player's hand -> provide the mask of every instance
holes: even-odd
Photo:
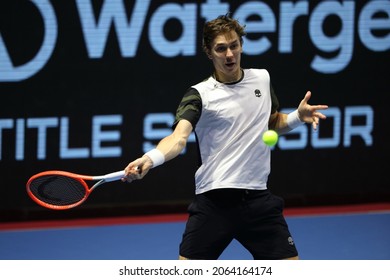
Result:
[[[324,110],[328,109],[328,105],[312,105],[308,104],[309,99],[311,98],[311,93],[312,92],[308,91],[305,96],[303,100],[300,103],[298,109],[298,115],[300,120],[306,123],[312,124],[314,130],[316,130],[318,126],[320,118],[321,119],[326,119],[326,116],[317,110]]]
[[[149,157],[148,157],[144,155],[143,157],[139,158],[132,162],[128,164],[126,168],[123,170],[125,170],[125,174],[123,178],[122,179],[123,182],[127,182],[129,183],[135,180],[139,180],[143,178],[146,175],[153,165],[153,164]]]

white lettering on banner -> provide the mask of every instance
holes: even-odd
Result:
[[[32,149],[29,145],[25,146],[26,138],[26,129],[37,129],[37,153],[36,157],[39,161],[47,159],[47,148],[49,139],[47,130],[51,129],[53,133],[59,134],[59,158],[64,159],[76,159],[92,157],[95,158],[101,158],[122,157],[122,148],[119,146],[107,146],[107,144],[121,141],[121,135],[120,131],[113,129],[107,129],[106,126],[118,126],[122,125],[122,115],[107,115],[103,116],[93,116],[92,121],[92,126],[91,130],[85,130],[88,136],[91,131],[91,147],[69,148],[69,142],[70,138],[69,131],[69,117],[63,117],[59,118],[55,117],[18,119],[17,120],[9,119],[0,119],[0,160],[2,160],[3,152],[5,148],[3,144],[4,130],[12,130],[12,138],[15,142],[15,159],[22,162],[25,158],[25,148]],[[10,153],[9,148],[6,152]]]
[[[294,23],[298,17],[307,16],[309,35],[313,45],[319,50],[328,54],[325,56],[316,55],[311,62],[312,69],[318,72],[326,74],[341,72],[350,62],[353,54],[354,39],[355,1],[320,1],[311,14],[309,14],[309,1],[281,1],[279,20],[280,24],[278,49],[280,53],[293,53],[292,44],[294,36]],[[90,0],[77,0],[79,14],[82,24],[83,32],[91,58],[99,58],[103,56],[109,30],[114,25],[123,57],[134,57],[139,47],[140,37],[145,29],[146,17],[151,1],[136,1],[131,16],[130,28],[128,26],[125,8],[121,0],[105,1],[102,9],[95,22]],[[172,3],[164,3],[152,15],[149,24],[148,35],[149,41],[155,52],[164,57],[187,56],[193,56],[197,54],[196,42],[198,26],[196,18],[197,7],[195,3],[176,4]],[[277,19],[271,8],[265,3],[261,1],[249,1],[241,4],[232,15],[246,25],[246,33],[262,34],[261,38],[255,39],[245,38],[244,53],[248,55],[260,55],[269,50],[273,44],[266,35],[277,32]],[[390,14],[390,1],[375,0],[368,3],[363,8],[359,17],[358,34],[363,44],[373,51],[385,51],[390,49],[390,34],[379,36],[374,35],[374,30],[390,30],[389,20]],[[201,16],[208,20],[228,11],[230,7],[228,3],[223,3],[219,0],[209,0],[201,4]],[[181,36],[174,41],[167,40],[163,31],[165,25],[169,19],[175,19],[179,21],[183,30]],[[337,35],[327,36],[323,28],[324,22],[331,16],[335,16],[341,20],[341,28]],[[258,16],[261,20],[247,20],[252,16]],[[373,16],[381,13],[387,15],[379,18]]]
[[[96,158],[109,157],[120,157],[122,153],[122,149],[120,147],[114,146],[107,147],[102,145],[102,143],[107,142],[119,142],[121,138],[120,132],[116,130],[103,130],[102,128],[105,126],[111,126],[113,125],[118,126],[122,124],[122,115],[112,115],[110,116],[94,116],[92,121],[93,125],[92,130],[92,157]]]
[[[347,106],[344,111],[344,122],[342,122],[342,114],[340,109],[336,107],[331,107],[326,110],[327,121],[333,121],[332,132],[328,138],[324,137],[320,137],[320,132],[321,124],[316,132],[307,125],[302,125],[287,134],[298,136],[291,138],[287,136],[280,136],[277,146],[282,150],[296,150],[303,149],[309,146],[309,133],[311,133],[310,138],[312,147],[317,149],[324,148],[336,148],[342,145],[349,148],[353,137],[361,138],[366,146],[373,146],[373,138],[372,134],[374,127],[374,112],[371,106]],[[145,116],[144,127],[144,138],[148,141],[144,141],[143,152],[146,152],[155,147],[152,141],[156,143],[163,138],[171,133],[170,127],[174,119],[174,115],[169,113],[151,113]],[[366,123],[359,125],[353,123],[353,118],[363,118]],[[287,108],[280,111],[287,113],[292,111],[296,108]],[[190,143],[195,141],[195,136],[192,134],[188,141]],[[343,142],[341,142],[341,135],[343,135]],[[161,127],[161,124],[165,124],[165,127]]]
[[[201,5],[201,16],[207,21],[209,21],[223,14],[229,13],[230,9],[230,5],[227,3],[223,3],[222,4],[220,0],[209,0],[207,1]]]
[[[390,32],[388,32],[390,28],[390,1],[371,1],[362,11],[359,20],[358,24],[358,28],[359,36],[365,46],[369,49],[373,51],[386,51],[390,49]],[[387,35],[382,37],[373,35],[375,30],[387,30]],[[378,18],[377,15],[382,12],[387,16]]]
[[[351,140],[353,136],[359,136],[363,139],[367,146],[372,146],[373,140],[372,134],[374,123],[374,113],[372,108],[368,106],[356,106],[351,107],[347,107],[345,111],[344,127],[349,128],[345,131],[344,138],[344,147],[351,147]],[[366,120],[364,125],[353,125],[352,121],[354,117],[362,117]]]
[[[12,129],[14,126],[14,121],[11,119],[0,119],[0,160],[2,159],[3,143],[3,130],[6,129]],[[23,138],[24,140],[24,137]]]
[[[101,115],[92,117],[92,127],[85,128],[86,133],[91,132],[91,147],[69,147],[70,136],[69,131],[69,117],[63,117],[59,118],[55,117],[18,119],[0,119],[0,161],[3,160],[4,143],[5,131],[11,131],[11,137],[7,134],[7,143],[15,141],[15,159],[22,162],[25,158],[25,149],[34,147],[25,146],[26,138],[26,129],[37,129],[37,160],[43,160],[47,158],[48,130],[52,129],[51,133],[59,133],[59,158],[63,159],[98,158],[122,157],[122,148],[119,144],[115,146],[107,146],[107,143],[122,142],[120,129],[112,129],[112,126],[119,127],[123,126],[123,115]],[[343,113],[338,107],[331,107],[326,110],[327,119],[332,125],[332,131],[328,137],[320,136],[321,124],[317,131],[313,131],[309,126],[303,125],[295,129],[285,136],[280,136],[277,146],[282,150],[297,150],[304,149],[310,145],[316,149],[331,149],[341,146],[348,147],[352,146],[352,138],[362,139],[364,146],[373,146],[374,112],[372,106],[346,106]],[[144,140],[142,149],[144,153],[154,148],[161,139],[169,135],[172,131],[171,127],[175,116],[171,113],[148,113],[144,119]],[[197,140],[192,132],[187,143],[193,143]],[[280,111],[286,113],[291,112],[295,108],[287,108]],[[291,139],[288,135],[295,135]],[[8,156],[8,160],[10,152],[7,148]],[[359,118],[359,122],[353,121]]]
[[[294,24],[298,19],[303,17],[307,18],[308,34],[313,46],[322,53],[314,56],[309,66],[315,71],[325,74],[337,73],[344,70],[349,64],[353,56],[355,43],[354,38],[369,50],[375,52],[382,52],[390,50],[390,1],[380,0],[369,1],[362,7],[360,11],[356,11],[356,1],[319,1],[313,8],[311,14],[309,7],[310,1],[280,1],[279,16],[264,1],[245,1],[239,5],[232,15],[245,24],[248,34],[255,33],[256,40],[249,36],[245,37],[244,53],[248,55],[260,55],[270,50],[276,43],[279,53],[294,53],[293,44],[294,36],[300,31],[294,30]],[[76,5],[89,58],[94,59],[102,59],[110,30],[114,30],[122,57],[127,58],[135,57],[140,46],[141,37],[145,32],[153,50],[162,57],[195,56],[200,48],[197,42],[197,33],[199,29],[199,17],[209,20],[230,11],[230,3],[221,3],[221,0],[207,0],[202,3],[197,2],[171,3],[167,1],[159,6],[149,17],[151,0],[136,0],[128,17],[123,0],[103,0],[100,11],[96,13],[91,0],[76,0]],[[55,13],[51,3],[47,0],[31,0],[37,7],[43,19],[44,25],[44,38],[40,49],[36,56],[27,63],[19,66],[13,66],[11,57],[6,48],[6,43],[0,33],[0,82],[16,82],[29,78],[42,69],[50,57],[56,44],[58,28]],[[169,40],[164,33],[164,28],[167,22],[173,19],[181,25],[181,35],[174,40]],[[324,29],[324,22],[335,15],[341,23],[337,34],[327,35]],[[273,42],[268,36],[277,33],[278,42]]]
[[[46,159],[46,148],[47,132],[48,128],[53,128],[58,126],[58,118],[53,117],[51,118],[31,118],[27,119],[27,127],[30,128],[37,128],[38,132],[37,139],[37,159],[42,160]]]
[[[351,1],[345,1],[341,3],[334,1],[326,1],[317,5],[312,14],[309,24],[309,31],[310,37],[315,46],[320,50],[327,53],[336,53],[336,56],[332,58],[326,58],[316,55],[311,63],[311,67],[318,72],[325,73],[334,73],[339,72],[345,68],[351,60],[353,51],[353,41],[354,33],[353,34],[355,2]],[[327,36],[322,27],[326,18],[330,15],[336,15],[341,21],[341,29],[337,36]]]
[[[340,109],[336,107],[331,107],[327,109],[325,113],[327,116],[327,122],[333,121],[333,128],[331,137],[327,138],[320,138],[321,124],[317,131],[311,130],[311,146],[316,149],[325,148],[336,148],[341,145],[345,147],[351,147],[351,142],[353,137],[357,137],[363,140],[364,144],[367,146],[373,146],[373,138],[372,134],[374,127],[374,112],[371,106],[347,106],[344,111],[344,124],[342,121],[342,115]],[[294,134],[298,136],[298,139],[290,139],[286,136],[280,136],[277,146],[283,150],[302,149],[308,146],[309,126],[303,125],[288,133],[290,135]],[[362,125],[357,125],[353,123],[353,118],[363,118],[366,122]],[[288,109],[283,109],[281,112],[289,113],[296,108],[290,108]],[[343,135],[343,142],[341,142],[341,135]]]
[[[173,4],[168,4],[160,7],[153,15],[150,22],[149,33],[149,39],[155,51],[162,56],[167,57],[174,57],[179,55],[192,56],[196,54],[196,34],[195,30],[197,29],[196,22],[196,14],[197,8],[195,4],[187,4],[183,5]],[[174,14],[176,19],[183,23],[185,22],[185,25],[182,24],[183,31],[181,37],[175,41],[171,41],[166,38],[164,34],[164,25]]]
[[[238,18],[246,26],[246,30],[248,34],[253,33],[262,33],[260,34],[274,33],[276,30],[276,20],[274,14],[268,5],[261,2],[251,2],[243,4],[239,7],[234,15],[234,17]],[[272,44],[268,38],[264,36],[261,36],[260,39],[254,40],[249,39],[249,37],[245,37],[244,48],[244,53],[250,55],[259,55],[265,52],[272,47]],[[245,21],[252,15],[257,15],[262,19],[259,21]]]
[[[51,56],[56,44],[58,30],[56,16],[53,8],[48,0],[31,0],[39,11],[42,17],[45,31],[43,41],[40,49],[33,59],[23,65],[15,66],[12,64],[12,60],[0,32],[0,82],[18,82],[29,78],[35,74],[43,68]]]
[[[146,15],[148,11],[151,0],[135,1],[130,23],[127,23],[127,17],[124,8],[123,0],[116,0],[104,1],[100,14],[97,20],[95,20],[93,9],[92,1],[86,0],[78,0],[76,1],[86,45],[90,58],[101,58],[103,55],[105,47],[107,43],[107,38],[112,24],[113,24],[117,35],[122,57],[134,57],[138,48],[140,39],[146,19]]]
[[[69,148],[69,121],[68,117],[62,117],[61,119],[60,134],[60,157],[61,159],[82,158],[88,158],[89,156],[89,149],[84,147],[85,148]]]

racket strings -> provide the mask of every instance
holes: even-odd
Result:
[[[87,191],[85,187],[81,182],[76,179],[70,177],[58,175],[46,175],[41,177],[35,178],[30,184],[30,189],[33,195],[40,200],[51,205],[62,206],[70,205],[78,202],[86,197]]]

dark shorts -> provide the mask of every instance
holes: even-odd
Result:
[[[274,195],[268,190],[256,190],[222,189],[207,192],[196,196],[194,200],[188,207],[189,216],[180,246],[180,255],[186,258],[193,259],[218,259],[219,257],[232,240],[235,239],[243,245],[252,255],[254,259],[282,259],[299,256],[283,215],[284,202],[282,198]]]

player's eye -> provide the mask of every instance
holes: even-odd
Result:
[[[217,46],[215,49],[216,52],[221,53],[226,51],[227,49],[227,47],[225,46]]]
[[[234,50],[238,49],[239,46],[238,43],[235,43],[231,45],[230,48],[232,50]]]

